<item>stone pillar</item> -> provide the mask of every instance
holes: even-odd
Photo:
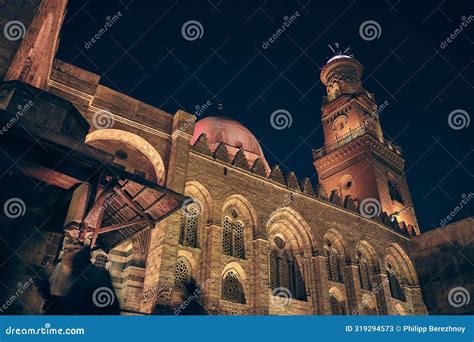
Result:
[[[315,261],[315,272],[317,276],[319,281],[319,285],[317,288],[318,298],[317,302],[318,304],[317,313],[323,315],[329,315],[331,314],[329,298],[329,290],[331,286],[331,282],[328,279],[328,275],[326,267],[326,256],[322,255],[323,254],[319,254],[314,257]]]
[[[252,274],[251,274],[254,302],[254,313],[257,315],[268,315],[269,311],[269,298],[268,294],[269,282],[269,272],[268,257],[270,249],[268,241],[262,238],[256,238],[253,242],[254,247],[253,266]]]
[[[155,307],[160,307],[166,310],[171,309],[172,294],[174,287],[175,269],[179,243],[179,233],[182,211],[179,210],[165,220],[161,222],[151,231],[150,244],[148,255],[146,259],[144,287],[144,297],[146,310],[152,313],[156,311]],[[172,142],[167,172],[166,186],[171,189],[184,194],[185,185],[187,180],[187,172],[189,152],[190,147],[189,142],[192,136],[193,128],[195,117],[183,111],[179,111],[174,114],[171,136],[172,136]]]
[[[203,255],[202,269],[203,278],[206,282],[206,286],[203,292],[203,298],[205,309],[208,310],[210,314],[217,314],[219,309],[221,278],[220,269],[221,271],[222,229],[221,225],[206,225],[205,240],[206,249]]]
[[[345,286],[346,290],[347,304],[347,314],[352,316],[352,311],[354,308],[358,308],[357,293],[355,289],[355,279],[358,279],[358,270],[357,265],[353,264],[349,264],[343,268]]]

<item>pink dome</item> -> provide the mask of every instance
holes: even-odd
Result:
[[[239,149],[243,149],[248,160],[252,162],[260,156],[268,170],[268,165],[266,161],[261,147],[258,141],[252,133],[244,126],[236,120],[226,117],[221,116],[217,117],[207,117],[197,121],[195,124],[193,136],[189,142],[193,145],[201,134],[206,134],[210,150],[214,151],[220,143],[225,143],[232,157]]]

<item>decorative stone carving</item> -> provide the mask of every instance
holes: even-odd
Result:
[[[315,193],[312,186],[311,182],[309,178],[305,178],[303,181],[302,186],[302,191],[307,194],[311,196],[315,196]]]
[[[196,141],[193,146],[197,151],[205,154],[210,155],[211,152],[210,152],[207,138],[205,134],[204,133],[200,135]]]
[[[251,171],[253,173],[266,177],[266,171],[265,166],[261,158],[257,158],[252,166]]]
[[[269,177],[270,179],[275,181],[281,184],[286,185],[285,179],[283,174],[279,166],[277,165],[275,165],[272,169]]]
[[[229,153],[225,144],[221,143],[220,143],[216,149],[213,155],[214,158],[221,161],[228,163],[230,163],[230,160]]]
[[[245,153],[241,148],[236,154],[232,162],[232,165],[243,169],[248,170],[248,162],[245,156]]]
[[[287,176],[286,185],[287,183],[288,188],[295,190],[301,191],[300,187],[299,186],[297,178],[294,172],[292,171],[290,171]]]
[[[326,201],[328,200],[328,196],[326,191],[323,185],[321,184],[317,184],[316,186],[316,190],[315,192],[317,197],[321,199]]]

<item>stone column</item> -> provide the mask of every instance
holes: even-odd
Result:
[[[161,222],[151,231],[150,244],[148,255],[146,259],[146,269],[144,285],[145,297],[147,311],[151,313],[155,312],[155,306],[165,308],[165,310],[171,309],[172,292],[174,288],[175,269],[179,243],[179,233],[182,211],[179,210],[165,220]],[[166,186],[171,189],[184,194],[185,185],[187,180],[187,174],[189,151],[190,147],[189,142],[192,136],[193,128],[195,117],[183,111],[179,111],[174,114],[171,136],[172,136],[172,141],[167,173]]]
[[[329,315],[331,314],[329,298],[329,290],[331,286],[328,276],[326,266],[326,256],[321,254],[317,254],[314,258],[315,262],[315,271],[317,278],[318,282],[317,291],[318,296],[317,301],[317,314],[324,315]]]
[[[203,298],[205,309],[209,311],[210,314],[216,314],[219,308],[220,294],[221,276],[220,272],[221,268],[222,233],[222,227],[218,225],[207,225],[205,233],[206,249],[204,254],[203,252],[203,267],[202,272],[206,285],[203,292]]]
[[[270,249],[268,241],[263,238],[257,238],[253,241],[254,247],[253,266],[252,275],[251,273],[254,302],[254,313],[257,315],[268,315],[269,311],[269,299],[268,295],[269,281],[269,276],[268,257]]]
[[[354,263],[349,265],[345,266],[343,270],[344,274],[344,281],[346,286],[347,306],[347,314],[352,316],[352,311],[354,308],[358,308],[357,293],[355,287],[355,279],[358,279],[358,268]]]

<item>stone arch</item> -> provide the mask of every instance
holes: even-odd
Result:
[[[256,227],[258,221],[256,211],[252,205],[244,196],[240,195],[230,195],[224,202],[222,212],[224,213],[229,207],[233,206],[243,214],[247,221],[246,223],[253,229]]]
[[[269,241],[272,241],[277,235],[284,236],[291,246],[294,253],[297,254],[302,253],[307,257],[312,256],[314,251],[318,250],[316,244],[315,240],[312,235],[310,227],[300,214],[290,207],[286,207],[275,210],[270,216],[267,222],[267,232]]]
[[[87,135],[85,141],[88,144],[92,146],[101,141],[115,141],[130,145],[143,154],[153,167],[155,174],[156,182],[161,185],[163,185],[165,181],[165,167],[161,156],[157,150],[145,139],[135,134],[125,131],[117,129],[102,129],[91,132]]]
[[[398,243],[391,243],[385,251],[385,264],[390,263],[396,273],[400,278],[402,284],[414,287],[419,285],[418,278],[414,266],[412,262],[406,253]]]
[[[257,222],[257,215],[254,208],[248,200],[243,195],[231,195],[225,200],[222,208],[221,219],[223,230],[223,243],[222,247],[225,254],[231,255],[245,259],[247,255],[250,255],[249,251],[251,251],[253,246],[252,242],[253,236]],[[230,241],[232,241],[232,246],[230,246]]]
[[[206,188],[202,184],[197,181],[188,181],[185,185],[184,195],[191,197],[200,209],[200,214],[203,223],[211,223],[212,217],[211,212],[212,214],[212,199],[210,194]]]
[[[249,286],[246,275],[244,270],[239,263],[235,262],[230,262],[223,268],[220,280],[221,285],[220,286],[221,299],[230,301],[241,304],[247,304],[247,300],[246,298],[249,293]]]
[[[335,287],[331,287],[328,292],[330,309],[331,314],[335,314],[344,315],[347,313],[347,305],[348,305],[346,296],[339,288]],[[333,298],[335,298],[337,301],[336,305],[339,306],[339,309],[334,308]],[[333,311],[336,311],[340,313],[336,313]]]
[[[357,243],[356,248],[356,250],[355,248],[356,253],[355,257],[357,260],[359,251],[362,255],[366,257],[367,261],[368,261],[372,272],[376,273],[380,273],[381,268],[380,267],[380,259],[374,248],[367,242],[368,241],[362,240]]]
[[[246,273],[242,266],[237,262],[230,262],[223,267],[221,274],[221,278],[230,270],[235,270],[241,280],[244,281],[247,279]]]
[[[328,242],[330,243],[330,247],[335,249],[341,256],[345,263],[347,265],[351,264],[351,254],[349,250],[348,245],[344,237],[335,229],[331,228],[325,233],[324,238],[324,246],[326,249],[329,247]]]
[[[192,275],[195,279],[196,274],[195,274],[198,269],[198,266],[196,261],[192,253],[186,250],[184,250],[180,249],[179,251],[178,249],[177,259],[181,257],[186,259],[186,260],[189,264],[191,271],[191,277]]]
[[[175,287],[179,288],[186,284],[193,275],[194,270],[192,265],[190,261],[187,256],[178,256],[176,260],[175,273]]]

